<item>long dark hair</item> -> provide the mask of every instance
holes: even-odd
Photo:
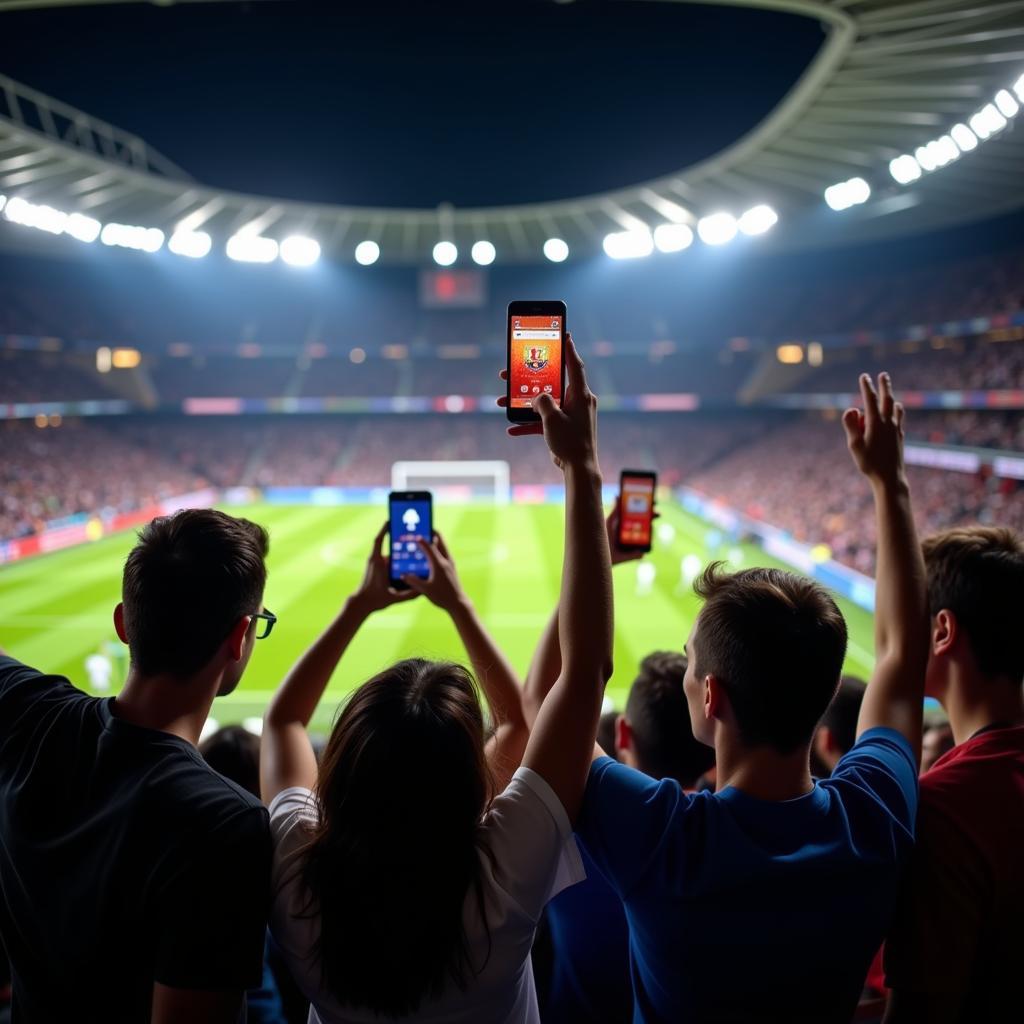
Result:
[[[491,779],[484,752],[484,719],[471,675],[460,665],[413,659],[400,662],[360,686],[340,715],[322,756],[316,792],[320,814],[302,870],[312,910],[319,913],[320,933],[316,949],[324,986],[343,1006],[364,1007],[390,1017],[414,1012],[424,998],[436,995],[450,982],[464,989],[482,964],[474,963],[462,920],[466,896],[474,890],[481,916],[484,912],[480,875],[479,824],[491,797]]]

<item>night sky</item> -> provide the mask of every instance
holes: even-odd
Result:
[[[388,206],[483,205],[555,199],[623,186],[680,168],[721,149],[763,119],[799,77],[825,37],[817,21],[773,12],[659,2],[480,0],[474,3],[312,3],[272,2],[58,8],[0,14],[0,71],[144,138],[205,184],[297,199]]]

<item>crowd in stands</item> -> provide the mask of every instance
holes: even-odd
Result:
[[[518,452],[494,415],[416,415],[336,416],[121,417],[67,421],[58,428],[37,429],[30,421],[0,424],[5,456],[0,462],[0,540],[36,532],[46,521],[81,512],[129,511],[158,499],[206,487],[389,486],[390,466],[402,456],[422,460],[500,460],[510,462],[512,485],[558,483],[557,471],[541,451]],[[872,575],[875,537],[866,499],[841,471],[833,421],[780,414],[618,414],[606,416],[605,459],[614,470],[639,465],[656,466],[666,487],[687,484],[759,520],[786,530],[802,543],[826,543],[837,560]],[[919,527],[926,532],[970,522],[1002,522],[1024,530],[1024,485],[983,472],[976,474],[912,467],[908,471],[917,490]],[[1024,417],[1019,413],[915,413],[907,432],[912,440],[1024,450]]]
[[[941,348],[929,343],[907,343],[878,351],[854,348],[827,350],[824,364],[801,379],[794,390],[817,392],[848,392],[851,372],[879,372],[883,365],[907,381],[907,388],[917,390],[997,390],[1020,389],[1024,378],[1024,341],[1001,342],[941,339]]]
[[[539,423],[513,427],[514,444],[552,459],[566,486],[561,594],[520,683],[458,577],[458,546],[435,534],[417,538],[430,572],[392,580],[382,531],[370,542],[364,579],[284,677],[264,714],[260,741],[236,729],[198,742],[216,698],[230,695],[278,620],[264,602],[268,537],[260,525],[202,508],[153,519],[128,555],[113,622],[132,659],[123,689],[102,700],[0,652],[0,938],[9,962],[12,1019],[232,1024],[243,1018],[275,1024],[306,1018],[327,1024],[380,1021],[651,1024],[682,1020],[776,1021],[999,1022],[1019,1018],[1024,817],[1024,645],[1020,628],[1024,537],[1001,520],[918,539],[915,504],[931,505],[927,485],[903,466],[903,413],[887,375],[861,379],[859,407],[824,425],[848,452],[830,451],[830,480],[876,528],[875,665],[868,683],[840,678],[848,641],[845,618],[828,591],[805,576],[779,569],[706,567],[693,586],[702,603],[686,642],[631,665],[613,664],[613,567],[643,555],[618,548],[618,506],[605,519],[601,482],[611,460],[584,368],[572,348],[564,405],[538,398]],[[451,621],[465,652],[464,664],[428,661],[411,651],[352,692],[319,752],[307,730],[331,676],[366,623],[409,601],[428,602]],[[719,463],[755,450],[770,472],[761,486],[792,506],[803,502],[800,477],[779,467],[824,443],[806,420],[783,424]],[[621,716],[602,723],[603,689],[614,671],[636,676]],[[924,696],[943,705],[951,736],[924,727]]]
[[[835,559],[869,575],[874,573],[875,536],[869,496],[852,484],[836,454],[835,422],[810,416],[768,430],[761,439],[738,448],[686,480],[694,488],[758,520],[785,529],[802,543],[826,543]],[[931,532],[973,522],[1006,524],[1024,531],[1024,484],[983,473],[972,474],[911,466],[907,472],[915,491],[915,512],[922,532]]]

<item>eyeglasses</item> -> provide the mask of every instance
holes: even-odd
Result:
[[[261,612],[253,613],[251,618],[255,620],[263,620],[264,625],[258,626],[255,639],[263,639],[269,636],[277,620],[277,616],[267,609]]]

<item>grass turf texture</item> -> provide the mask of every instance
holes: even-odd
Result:
[[[320,507],[255,505],[224,510],[262,522],[272,535],[265,605],[280,617],[272,635],[259,643],[237,692],[216,701],[211,714],[222,725],[261,714],[273,690],[302,651],[314,640],[361,578],[371,539],[386,517],[384,508],[364,506]],[[558,596],[563,538],[563,509],[550,504],[501,507],[436,506],[435,525],[445,536],[467,593],[517,670],[524,675],[536,643]],[[136,536],[130,531],[79,547],[0,567],[0,648],[42,671],[67,675],[75,684],[88,690],[84,659],[115,638],[110,614],[119,597],[122,563]],[[735,567],[778,564],[753,545],[716,543],[717,530],[674,504],[661,503],[660,537],[648,559],[657,571],[648,593],[640,593],[636,562],[615,567],[615,674],[607,693],[620,710],[640,659],[654,649],[681,649],[700,605],[681,579],[681,559],[693,553],[703,562],[726,557]],[[359,633],[338,668],[313,722],[321,730],[329,727],[341,697],[393,661],[410,656],[465,660],[449,618],[422,597],[374,615]],[[851,632],[846,671],[867,678],[872,662],[872,623],[868,613],[840,599]],[[112,693],[119,688],[125,668],[116,665]]]

